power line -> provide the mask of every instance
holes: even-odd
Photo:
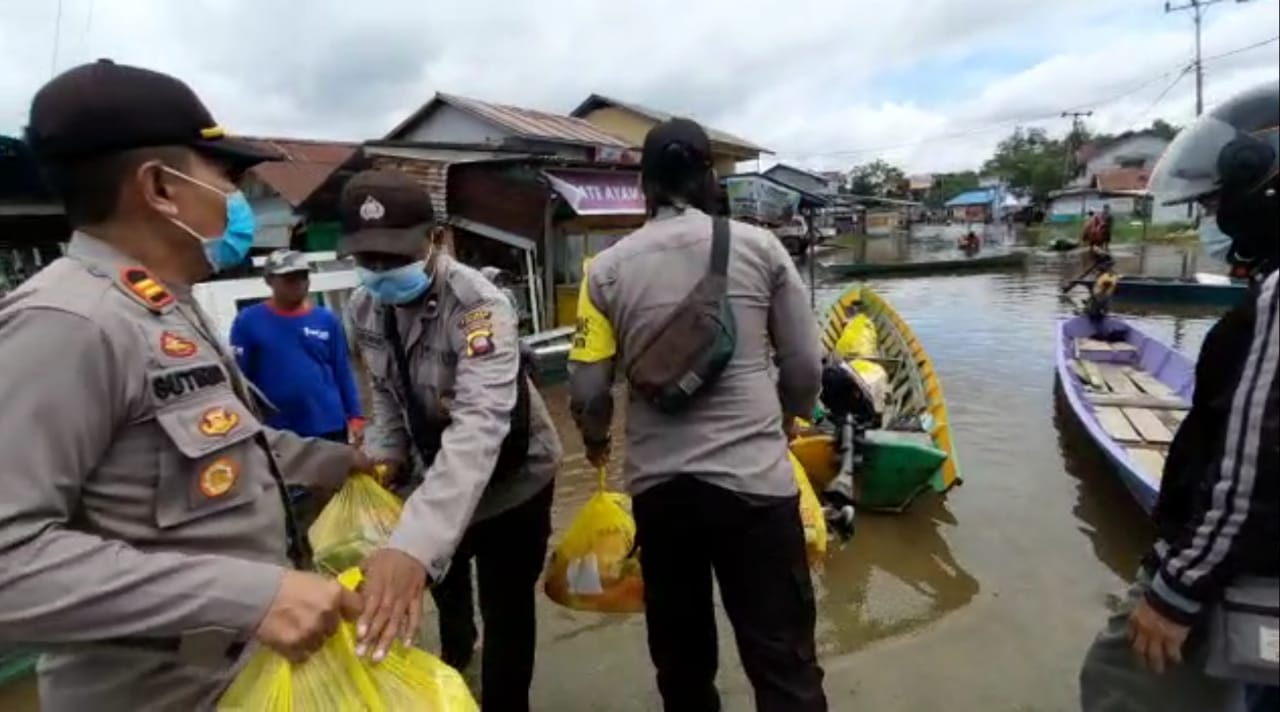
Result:
[[[81,33],[80,44],[87,58],[92,60],[90,40],[91,40],[90,34],[94,18],[95,0],[89,0],[88,8],[86,16],[86,21]]]
[[[923,139],[886,146],[788,155],[800,157],[857,155],[905,148],[958,138],[962,138],[1015,125],[1024,125],[1061,118],[1061,112],[1019,116],[955,132],[935,136]],[[1176,70],[1171,69],[1155,76],[1142,80],[1121,93],[1105,98],[1068,107],[1068,111],[1084,109],[1086,107],[1110,104],[1137,93],[1158,81],[1167,77]]]
[[[1132,121],[1127,125],[1131,129],[1146,118],[1147,116],[1192,69],[1194,65],[1187,65],[1161,93],[1157,96],[1155,100]]]
[[[54,32],[54,37],[50,65],[50,76],[54,75],[56,71],[60,40],[60,31],[63,12],[63,0],[58,0],[57,5]]]
[[[945,133],[922,139],[883,146],[803,153],[786,153],[797,158],[822,157],[849,157],[913,147],[967,137],[1016,125],[1026,125],[1061,118],[1061,112],[1036,115],[1027,115],[986,124],[955,132]],[[1094,101],[1078,104],[1067,108],[1068,113],[1090,107],[1106,106],[1134,95],[1159,81],[1175,75],[1172,83],[1164,89],[1161,95],[1144,113],[1151,111],[1195,65],[1189,64],[1170,69],[1142,80],[1118,94]],[[1280,35],[1251,44],[1202,58],[1201,63],[1217,60],[1262,47],[1280,40]]]

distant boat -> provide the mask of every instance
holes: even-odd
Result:
[[[922,275],[1021,268],[1025,265],[1028,255],[1024,252],[1012,252],[993,255],[980,255],[950,259],[903,262],[874,262],[828,263],[823,265],[824,269],[836,276],[845,277],[860,277],[878,275]]]
[[[1190,359],[1120,319],[1107,317],[1097,324],[1086,316],[1065,320],[1059,326],[1056,357],[1057,374],[1073,413],[1116,469],[1122,481],[1143,509],[1150,513],[1158,498],[1165,459],[1174,434],[1189,410],[1194,384],[1194,364]]]
[[[1220,275],[1198,274],[1194,279],[1157,277],[1121,276],[1111,299],[1118,301],[1155,304],[1195,304],[1215,306],[1234,306],[1247,292],[1247,283],[1242,280],[1235,280]],[[1091,286],[1092,280],[1074,280],[1073,285]]]

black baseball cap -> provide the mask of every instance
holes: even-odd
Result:
[[[38,90],[32,101],[26,136],[32,150],[41,161],[68,162],[97,157],[139,148],[166,146],[184,146],[244,169],[265,161],[282,159],[281,155],[228,135],[189,86],[177,78],[154,71],[101,59],[96,62],[75,67],[55,77]]]
[[[652,128],[646,135],[643,143],[641,164],[642,172],[656,174],[669,170],[674,167],[666,165],[670,154],[668,149],[677,145],[682,146],[687,157],[706,167],[710,167],[712,154],[710,140],[704,128],[693,120],[676,117],[663,122]]]
[[[350,178],[344,186],[339,197],[338,206],[343,232],[337,247],[338,254],[343,257],[360,252],[375,252],[400,255],[415,258],[421,255],[427,230],[435,224],[435,218],[430,194],[424,187],[402,172],[384,169],[364,170]]]

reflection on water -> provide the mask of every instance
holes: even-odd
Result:
[[[968,603],[979,591],[979,582],[957,562],[940,530],[957,525],[942,499],[932,498],[921,502],[908,516],[869,515],[859,518],[857,536],[851,544],[832,551],[819,578],[819,611],[818,641],[821,654],[852,652],[878,640],[921,627]]]
[[[1078,530],[1088,538],[1097,559],[1113,571],[1118,578],[1127,579],[1133,576],[1152,532],[1148,516],[1133,499],[1118,477],[1113,475],[1110,465],[1100,449],[1094,446],[1086,431],[1075,417],[1063,393],[1060,382],[1056,383],[1054,402],[1054,424],[1058,432],[1059,450],[1066,473],[1077,481],[1077,497],[1072,511],[1079,522]]]
[[[943,499],[927,494],[905,515],[861,516],[855,540],[845,546],[834,546],[817,578],[820,646],[825,655],[848,652],[931,625],[981,598],[999,596],[1004,611],[1032,619],[1043,614],[1045,601],[1060,601],[1064,585],[1109,590],[1131,575],[1151,535],[1151,526],[1067,410],[1056,407],[1053,349],[1056,322],[1071,313],[1074,305],[1060,296],[1060,283],[1080,270],[1078,255],[1034,261],[1025,272],[873,281],[871,286],[883,293],[914,329],[935,362],[945,390],[965,484]],[[596,485],[568,413],[564,387],[545,391],[566,447],[565,467],[557,485],[556,528],[559,533]],[[1194,357],[1215,312],[1183,309],[1175,311],[1116,311],[1153,336]],[[578,635],[599,626],[628,625],[627,620],[578,617],[567,634]],[[816,299],[820,307],[838,297],[845,284],[818,284]],[[620,416],[615,424],[615,446],[624,443]],[[617,413],[625,412],[620,391]]]

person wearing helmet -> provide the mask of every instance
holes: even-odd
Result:
[[[1250,278],[1250,295],[1215,324],[1206,336],[1198,359],[1193,404],[1170,446],[1155,514],[1158,540],[1146,556],[1121,609],[1112,616],[1087,653],[1081,673],[1082,708],[1087,712],[1146,710],[1165,712],[1239,709],[1244,696],[1250,710],[1277,709],[1277,584],[1280,562],[1275,543],[1280,537],[1280,414],[1277,367],[1280,362],[1280,302],[1277,295],[1280,236],[1277,207],[1277,156],[1280,152],[1280,84],[1272,83],[1240,94],[1199,118],[1173,141],[1152,174],[1151,191],[1165,204],[1197,202],[1206,210],[1200,234],[1207,252],[1244,269]]]

